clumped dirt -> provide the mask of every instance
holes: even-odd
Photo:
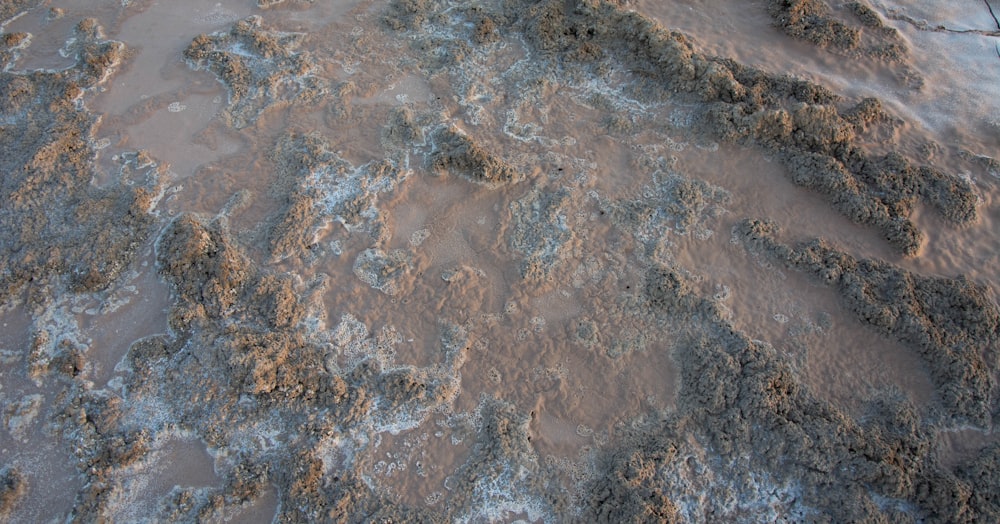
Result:
[[[861,321],[898,339],[916,350],[927,364],[948,415],[977,425],[988,426],[996,407],[995,376],[991,370],[998,357],[1000,331],[1000,313],[988,297],[986,289],[961,276],[954,278],[930,277],[914,274],[880,260],[858,260],[822,240],[814,240],[789,246],[777,239],[779,232],[772,222],[748,220],[739,225],[739,233],[753,249],[758,249],[783,261],[791,267],[814,274],[822,282],[837,289],[848,307]]]
[[[907,55],[908,49],[896,30],[885,25],[878,13],[865,3],[859,2],[849,2],[840,9],[850,12],[862,27],[853,27],[849,17],[837,17],[828,3],[822,0],[771,0],[767,7],[768,14],[772,17],[775,26],[791,37],[807,41],[821,48],[829,48],[847,56],[870,58],[893,62],[901,62]]]
[[[94,162],[95,151],[90,140],[97,119],[82,106],[82,99],[105,82],[106,77],[129,55],[124,44],[104,39],[101,27],[91,18],[78,23],[72,50],[76,57],[76,65],[63,71],[0,72],[0,114],[4,115],[0,131],[0,146],[5,152],[0,161],[4,178],[0,191],[4,204],[0,210],[0,301],[8,302],[27,288],[32,304],[45,304],[50,298],[47,286],[59,282],[78,292],[101,290],[120,275],[134,257],[137,248],[149,235],[153,220],[149,212],[158,196],[162,170],[156,161],[143,152],[122,155],[115,183],[100,188],[92,185],[98,169]]]
[[[775,24],[790,36],[807,40],[814,44],[822,47],[831,46],[843,50],[849,50],[857,47],[860,37],[858,31],[848,27],[841,22],[831,17],[829,6],[821,0],[774,0],[769,3],[768,12],[773,17]]]
[[[442,172],[453,172],[474,181],[493,187],[503,184],[516,182],[524,178],[519,172],[495,155],[485,150],[470,137],[454,128],[445,128],[436,133],[433,139],[435,151],[431,159],[433,169]]]
[[[295,101],[304,102],[316,101],[328,88],[325,81],[316,72],[317,67],[308,53],[296,50],[305,35],[267,30],[262,27],[262,17],[253,16],[235,24],[229,32],[197,36],[183,54],[194,66],[212,71],[229,90],[228,100],[222,119],[234,128],[239,129],[252,125],[260,114],[272,107],[279,107]]]

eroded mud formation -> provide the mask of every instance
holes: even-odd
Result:
[[[778,27],[791,36],[807,40],[819,46],[831,46],[843,50],[849,50],[854,48],[858,45],[860,38],[858,31],[848,27],[841,22],[831,17],[829,6],[821,0],[777,0],[769,2],[768,11]]]
[[[226,109],[222,116],[225,122],[238,129],[251,125],[261,113],[270,108],[295,102],[315,102],[328,88],[325,81],[317,74],[316,67],[308,53],[298,51],[298,43],[305,35],[264,30],[261,26],[262,20],[258,15],[239,22],[228,32],[198,36],[183,53],[196,67],[203,67],[215,73],[228,89],[228,100]]]
[[[501,159],[485,150],[468,136],[458,130],[449,128],[440,130],[433,138],[436,151],[431,158],[433,169],[444,172],[452,172],[466,177],[473,181],[495,187],[500,184],[516,182],[522,178],[518,172]]]
[[[394,1],[368,29],[406,43],[406,75],[426,75],[430,89],[450,89],[474,133],[464,133],[439,98],[420,109],[403,99],[374,134],[376,161],[352,163],[325,131],[255,135],[258,119],[273,108],[315,104],[331,121],[350,118],[355,84],[326,78],[318,57],[302,49],[305,35],[281,32],[257,16],[237,22],[227,31],[197,37],[183,54],[192,66],[213,72],[228,91],[229,100],[218,118],[251,143],[265,144],[277,204],[250,235],[231,230],[239,204],[213,214],[153,215],[162,171],[145,153],[124,153],[115,183],[94,186],[93,117],[80,101],[128,55],[123,45],[105,40],[92,20],[77,26],[77,64],[61,72],[0,73],[0,146],[3,150],[0,219],[0,305],[10,305],[25,287],[42,304],[50,282],[64,282],[69,293],[92,293],[118,281],[141,243],[155,230],[154,270],[170,290],[170,304],[165,332],[134,340],[107,386],[89,382],[86,350],[74,347],[24,360],[36,363],[29,376],[56,388],[50,423],[71,448],[82,480],[69,520],[130,520],[137,483],[164,442],[185,437],[208,446],[219,482],[209,487],[170,487],[146,513],[168,521],[228,520],[273,493],[277,522],[530,520],[618,522],[735,521],[979,522],[1000,520],[1000,444],[987,445],[955,465],[945,465],[936,452],[941,432],[964,426],[990,427],[997,411],[996,381],[999,312],[984,288],[966,279],[923,276],[883,261],[860,259],[825,241],[783,244],[772,222],[740,221],[733,233],[756,256],[777,259],[835,288],[858,324],[899,340],[920,355],[935,386],[935,404],[926,411],[899,392],[882,389],[858,417],[819,397],[782,351],[737,329],[700,275],[673,263],[671,241],[706,241],[734,197],[726,189],[685,175],[675,158],[656,150],[623,176],[645,177],[637,190],[606,197],[561,157],[537,170],[475,135],[490,131],[543,150],[554,143],[512,112],[497,117],[473,103],[503,97],[460,82],[493,66],[491,53],[511,52],[504,78],[553,97],[552,76],[572,87],[597,79],[626,93],[636,108],[673,101],[693,108],[691,136],[749,145],[782,161],[791,182],[818,192],[849,219],[877,229],[899,253],[916,256],[923,236],[911,219],[917,205],[931,206],[954,226],[977,220],[976,195],[970,182],[895,152],[869,153],[865,132],[893,121],[877,100],[845,101],[825,87],[699,53],[691,40],[611,1],[462,3]],[[491,353],[488,336],[527,339],[528,327],[513,324],[519,297],[527,307],[563,276],[606,311],[572,310],[564,327],[584,361],[632,380],[623,364],[670,360],[679,368],[679,386],[668,371],[654,377],[676,401],[668,407],[649,406],[598,438],[581,424],[573,435],[593,439],[569,465],[539,452],[539,408],[485,393],[458,410],[464,374]],[[417,241],[397,250],[382,205],[408,183],[411,171],[497,201],[481,218],[500,221],[490,240],[522,278],[488,275],[471,261],[432,266]],[[379,447],[381,439],[422,432],[453,442],[451,466],[414,462],[416,483],[439,473],[442,489],[413,504],[386,488],[385,457],[404,449]],[[425,366],[396,357],[415,345],[394,327],[357,319],[351,284],[365,282],[363,299],[390,308],[411,298],[411,286],[422,285],[433,302],[408,306],[436,323]],[[772,8],[798,36],[843,50],[857,48],[860,34],[832,20],[821,2],[772,2]],[[16,510],[32,487],[17,465],[0,468],[0,516]],[[641,114],[616,115],[614,103],[586,107],[623,123],[616,133],[652,126]],[[461,311],[449,302],[472,303],[502,284],[499,311]],[[319,269],[343,239],[346,271],[330,276]],[[878,14],[858,2],[850,7],[867,30],[883,28]],[[40,396],[3,400],[9,413],[43,404]],[[600,259],[585,250],[596,230],[610,238]],[[5,35],[4,60],[13,60],[27,36]],[[557,389],[566,376],[540,369],[535,380]],[[513,359],[528,359],[544,349],[525,342]],[[411,273],[434,268],[433,286]],[[260,0],[258,7],[279,10],[284,2]],[[532,329],[543,333],[544,318],[534,317]],[[628,321],[629,332],[608,319]]]
[[[27,287],[31,303],[45,303],[50,299],[48,285],[60,283],[75,291],[95,291],[109,285],[131,261],[139,244],[148,237],[153,220],[149,212],[158,197],[161,171],[156,161],[143,153],[122,156],[116,183],[98,188],[92,182],[98,174],[94,161],[95,149],[90,139],[97,119],[83,107],[82,99],[104,81],[129,53],[123,43],[106,40],[96,21],[88,18],[78,24],[72,49],[77,65],[62,71],[0,72],[0,146],[5,152],[0,158],[3,181],[0,192],[0,302],[16,300]],[[8,43],[18,36],[4,35]]]
[[[907,54],[907,48],[895,29],[886,26],[877,12],[863,2],[849,2],[841,7],[841,11],[849,11],[851,15],[839,20],[828,3],[822,0],[771,0],[767,7],[768,13],[774,21],[775,26],[791,37],[807,41],[821,48],[828,48],[849,56],[859,56],[895,62],[901,61]],[[863,27],[851,27],[859,23]]]
[[[990,300],[985,289],[961,276],[956,278],[927,277],[911,273],[880,260],[858,260],[822,240],[814,240],[791,246],[782,243],[777,237],[779,232],[774,224],[757,220],[748,220],[738,225],[738,232],[752,249],[759,250],[783,261],[792,267],[813,274],[822,282],[837,289],[848,307],[861,321],[902,341],[918,352],[927,364],[949,415],[975,424],[989,425],[996,407],[996,388],[991,371],[997,362],[1000,313]]]

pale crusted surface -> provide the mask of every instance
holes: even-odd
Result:
[[[223,115],[226,122],[237,129],[251,125],[264,110],[297,101],[304,102],[314,101],[327,90],[326,82],[316,75],[316,66],[309,55],[296,50],[304,35],[269,31],[262,28],[262,20],[258,15],[236,23],[229,32],[198,36],[184,52],[185,57],[199,67],[203,67],[215,73],[229,90],[227,107]]]

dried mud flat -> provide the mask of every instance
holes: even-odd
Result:
[[[7,521],[219,521],[980,522],[1000,520],[998,329],[1000,149],[1000,27],[988,2],[953,9],[933,2],[764,2],[362,1],[102,1],[67,3],[25,0],[0,4],[0,198],[0,515]]]

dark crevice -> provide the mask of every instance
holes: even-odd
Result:
[[[998,29],[1000,29],[1000,20],[998,20],[997,16],[988,0],[983,0],[986,5]]]

